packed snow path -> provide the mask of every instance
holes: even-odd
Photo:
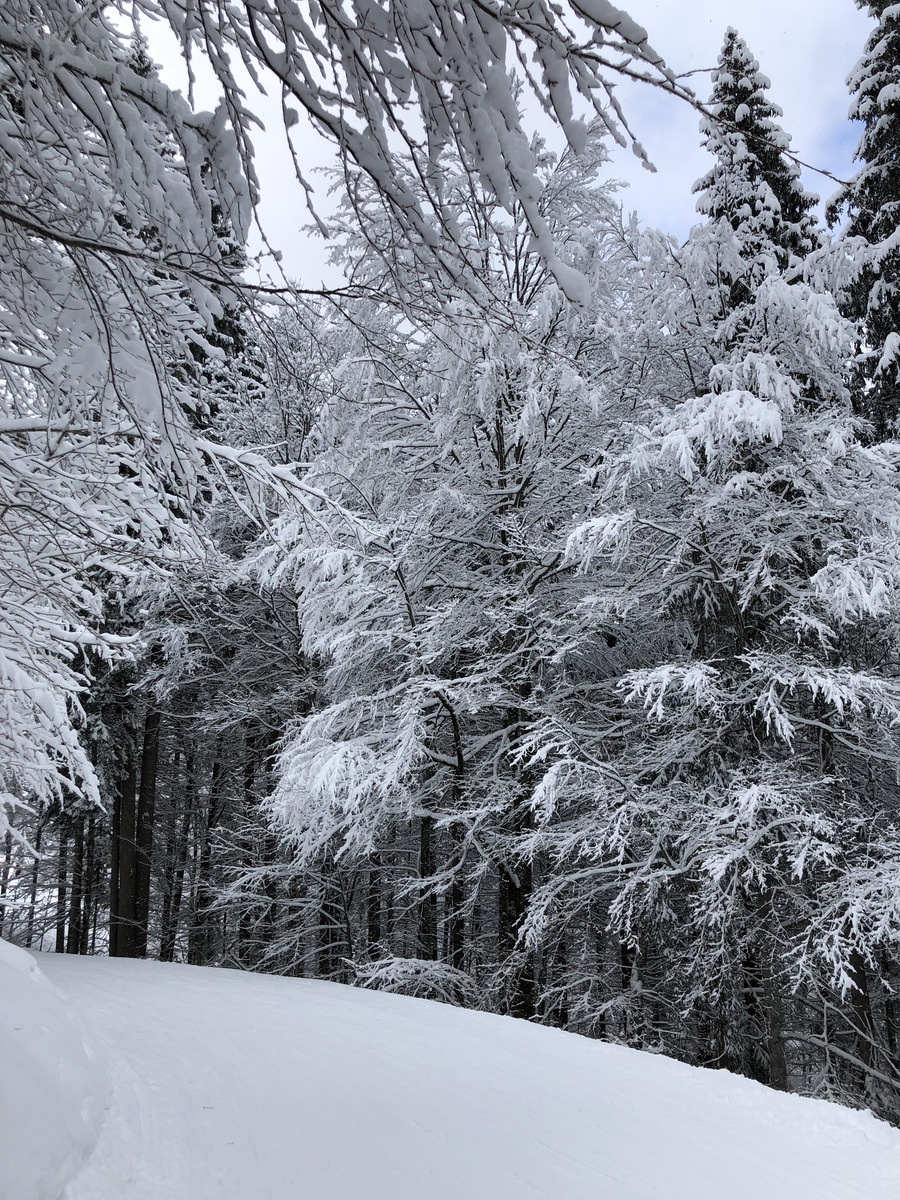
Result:
[[[867,1116],[827,1104],[778,1094],[740,1078],[498,1017],[325,983],[144,962],[42,955],[37,961],[108,1061],[107,1111],[95,1149],[64,1192],[65,1200],[546,1200],[894,1200],[900,1195],[900,1133]]]

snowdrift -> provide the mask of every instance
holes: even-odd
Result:
[[[94,1147],[101,1121],[106,1081],[103,1062],[61,993],[52,986],[31,955],[0,940],[0,1199],[5,1200],[58,1200],[64,1186]]]
[[[95,1150],[64,1191],[65,1200],[351,1200],[896,1200],[900,1193],[900,1133],[869,1116],[825,1103],[777,1094],[745,1079],[511,1020],[421,1001],[322,983],[144,962],[40,956],[41,968],[106,1049],[111,1080],[109,1107]],[[5,990],[9,978],[31,993],[25,1007],[47,1031],[40,1063],[29,1033],[30,1060],[2,1057],[4,1105],[0,1195],[6,1200],[48,1197],[89,1137],[83,1114],[89,1074],[71,1019],[57,996],[15,956],[0,985],[0,1020],[19,1021],[23,1008]],[[50,1175],[28,1175],[30,1161],[59,1140],[71,1150]],[[9,1062],[25,1090],[10,1086]],[[24,1098],[32,1116],[16,1115]],[[36,1063],[34,1095],[27,1080]],[[12,1137],[5,1122],[19,1121]]]

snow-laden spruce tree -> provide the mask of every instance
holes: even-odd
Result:
[[[844,210],[849,218],[837,246],[849,248],[855,269],[841,300],[847,314],[863,322],[864,348],[856,400],[857,410],[871,422],[878,438],[895,432],[898,413],[898,385],[900,330],[900,156],[900,11],[884,0],[858,1],[877,22],[867,41],[864,53],[846,80],[853,98],[848,117],[863,124],[863,130],[853,158],[862,165],[856,175],[829,203],[829,219],[835,224]]]
[[[660,267],[660,241],[647,246],[656,300],[647,310],[655,327],[635,340],[655,348],[660,402],[627,427],[593,475],[599,490],[591,517],[572,528],[567,557],[594,583],[578,655],[594,678],[594,709],[574,692],[570,709],[533,738],[534,761],[548,763],[535,795],[534,849],[555,858],[559,870],[531,905],[535,932],[588,903],[587,879],[631,953],[622,982],[648,1039],[694,1059],[753,1073],[779,1087],[832,1089],[837,1079],[808,1050],[826,1040],[847,1069],[840,1084],[860,1095],[893,1076],[888,1027],[875,1015],[872,988],[886,954],[895,965],[900,926],[892,887],[900,859],[895,789],[900,693],[890,671],[873,664],[894,655],[900,568],[896,446],[865,446],[859,439],[846,381],[856,333],[832,301],[798,280],[776,205],[755,212],[745,201],[743,166],[722,133],[716,169],[702,181],[701,208],[717,213]],[[604,645],[612,635],[627,649],[627,669],[611,673]],[[740,182],[728,186],[732,164]]]
[[[794,260],[804,258],[821,243],[813,210],[819,198],[803,189],[798,165],[784,156],[791,140],[777,122],[783,111],[767,95],[771,83],[737,31],[729,27],[713,76],[713,88],[701,126],[703,145],[716,160],[709,172],[694,184],[693,192],[698,193],[697,209],[712,221],[727,220],[737,236],[742,257],[751,257],[759,252],[775,253],[782,268]]]

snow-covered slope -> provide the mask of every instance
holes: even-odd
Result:
[[[57,1200],[66,1181],[77,1171],[94,1146],[100,1128],[106,1079],[105,1064],[64,997],[49,983],[31,955],[0,940],[0,1200]]]
[[[65,1191],[65,1200],[345,1200],[869,1200],[896,1200],[900,1193],[900,1133],[868,1116],[820,1102],[779,1095],[747,1080],[513,1021],[424,1002],[321,983],[143,962],[41,956],[40,965],[106,1052],[110,1079],[106,1116],[97,1147]],[[0,1152],[0,1197],[30,1200],[41,1193],[12,1192],[5,1184],[17,1164],[17,1146],[9,1143]],[[73,1036],[71,1024],[48,1031],[55,1045]],[[0,1089],[13,1088],[4,1058],[0,1065]],[[0,1023],[7,1014],[5,979],[0,977]]]

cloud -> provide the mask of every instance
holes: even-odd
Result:
[[[626,0],[625,7],[648,31],[651,42],[676,72],[702,71],[715,65],[727,26],[735,26],[772,82],[771,99],[784,110],[783,127],[792,137],[792,149],[801,159],[845,179],[852,171],[851,159],[860,131],[847,120],[849,100],[845,79],[862,52],[873,22],[849,0],[746,0],[741,4],[719,0],[692,0],[690,7],[672,0]],[[634,130],[659,171],[648,175],[628,152],[615,151],[611,173],[630,184],[622,198],[627,210],[636,210],[642,222],[683,237],[697,219],[690,185],[709,169],[711,159],[699,146],[698,117],[689,107],[630,84],[619,89]],[[837,189],[830,179],[811,171],[804,171],[804,184],[825,200]],[[687,80],[703,100],[711,87],[708,74],[694,74]]]
[[[792,137],[792,147],[801,159],[847,179],[859,131],[846,120],[849,101],[845,78],[862,53],[872,22],[851,0],[692,0],[618,0],[619,5],[646,28],[653,46],[677,73],[698,72],[687,79],[700,98],[706,100],[711,86],[707,71],[715,65],[726,27],[736,26],[772,82],[771,97],[784,111],[783,126]],[[655,175],[645,171],[630,151],[614,149],[610,173],[629,185],[620,195],[627,211],[636,210],[642,223],[684,237],[697,219],[691,185],[708,170],[711,160],[701,148],[697,113],[687,105],[649,87],[625,82],[616,87],[631,127],[657,168]],[[277,97],[259,97],[250,87],[250,104],[258,109],[268,129],[255,137],[262,194],[261,220],[271,245],[284,251],[284,271],[305,286],[340,283],[340,273],[328,263],[327,243],[307,230],[311,221],[286,150]],[[328,181],[315,169],[337,163],[332,147],[306,125],[301,138],[294,138],[305,175],[315,188],[317,210],[325,216],[334,211],[334,199],[327,196]],[[177,71],[177,50],[150,26],[153,53],[171,70]],[[806,170],[803,183],[826,201],[838,186],[826,177]]]

